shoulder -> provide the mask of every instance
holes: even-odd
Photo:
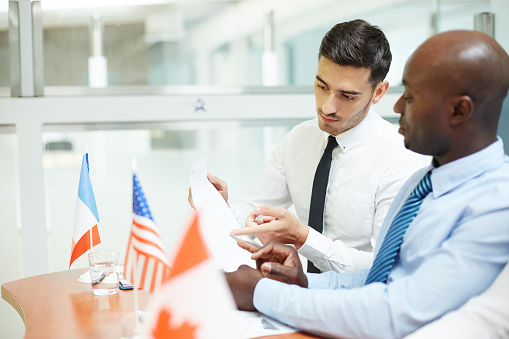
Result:
[[[497,201],[501,202],[503,201],[508,202],[504,206],[509,208],[509,159],[506,158],[500,165],[496,167],[491,170],[484,173],[480,176],[472,179],[472,183],[476,186],[477,190],[484,190],[491,195]],[[482,192],[480,195],[483,196]]]
[[[398,127],[379,116],[379,115],[372,110],[370,117],[369,129],[365,136],[369,148],[375,149],[378,156],[378,162],[386,164],[389,171],[393,170],[397,172],[403,171],[413,173],[418,169],[429,165],[431,161],[431,157],[422,155],[409,150],[404,146],[404,137],[398,131]]]
[[[404,201],[410,194],[425,175],[431,168],[431,166],[427,166],[421,168],[417,170],[413,173],[409,175],[407,180],[403,183],[400,189],[397,194],[395,201],[396,206]]]
[[[383,145],[401,151],[405,150],[404,143],[404,139],[402,135],[398,131],[398,127],[394,124],[393,124],[379,116],[376,112],[372,111],[370,114],[369,135]]]

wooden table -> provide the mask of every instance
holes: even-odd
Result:
[[[34,338],[99,338],[121,338],[121,321],[123,316],[133,312],[133,291],[122,291],[112,296],[93,296],[90,285],[78,282],[78,277],[88,269],[78,269],[30,277],[6,283],[1,286],[2,298],[12,305],[20,315],[25,324],[25,338],[29,339]],[[301,339],[318,338],[301,333],[288,334],[263,337],[269,339]],[[139,309],[146,310],[150,294],[140,289],[139,294]]]

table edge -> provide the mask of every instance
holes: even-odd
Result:
[[[12,306],[18,313],[22,319],[24,324],[25,324],[25,313],[20,303],[13,294],[2,285],[1,288],[1,294],[2,298]]]

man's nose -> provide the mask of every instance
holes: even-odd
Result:
[[[397,101],[394,106],[393,108],[394,112],[400,114],[404,114],[405,102],[403,96],[403,94]]]
[[[323,113],[328,115],[336,113],[338,109],[338,101],[334,94],[332,92],[328,97],[324,104],[323,103],[322,109]]]

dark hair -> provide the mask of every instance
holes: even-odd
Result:
[[[392,57],[389,44],[385,35],[378,26],[374,26],[363,20],[359,19],[351,21],[337,24],[327,32],[321,42],[318,58],[324,57],[342,66],[347,66],[362,67],[371,69],[371,73],[369,81],[374,88],[380,82],[384,80],[389,70]]]

